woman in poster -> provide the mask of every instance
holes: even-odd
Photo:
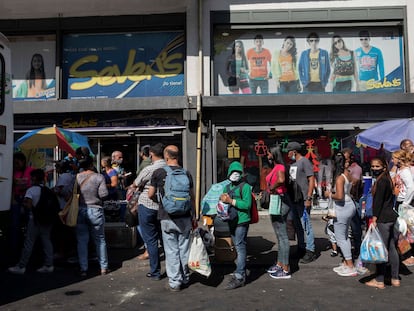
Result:
[[[46,75],[45,73],[43,56],[40,54],[35,54],[32,56],[30,69],[26,75],[26,81],[21,84],[18,89],[16,93],[15,97],[22,98],[37,98],[45,96],[45,92],[47,88],[46,81]]]
[[[230,91],[234,94],[239,94],[241,90],[242,94],[251,94],[251,90],[249,86],[248,79],[248,63],[245,55],[244,44],[240,41],[235,41],[233,45],[232,53],[230,57],[228,58],[226,67],[228,76],[228,84]]]
[[[358,78],[356,69],[354,53],[347,48],[344,41],[342,37],[338,35],[332,37],[330,58],[330,62],[332,67],[332,71],[331,80],[333,87],[333,92],[350,92],[352,88],[352,82],[355,81],[356,88],[358,88]]]
[[[284,40],[281,49],[275,51],[272,58],[272,62],[271,67],[272,75],[276,82],[276,86],[278,93],[284,94],[287,93],[297,93],[300,89],[299,76],[297,68],[297,54],[296,41],[293,36],[287,36]]]

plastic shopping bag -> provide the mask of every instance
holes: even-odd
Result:
[[[386,247],[377,228],[371,224],[368,229],[366,233],[365,237],[361,244],[360,255],[362,262],[369,263],[375,263],[375,264],[388,262],[388,252]]]
[[[190,249],[188,265],[190,269],[207,277],[209,277],[211,273],[211,267],[209,257],[205,246],[202,238],[200,234],[199,229],[195,229],[192,234]]]

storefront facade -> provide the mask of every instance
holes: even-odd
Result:
[[[134,171],[139,163],[137,155],[140,146],[159,141],[177,144],[183,149],[183,164],[197,177],[199,193],[203,194],[210,184],[225,177],[226,162],[247,157],[252,149],[256,158],[276,143],[283,145],[289,141],[300,141],[309,151],[313,148],[311,142],[328,135],[335,151],[352,145],[354,136],[358,131],[385,119],[413,117],[412,73],[414,64],[412,22],[408,17],[414,13],[414,5],[405,0],[375,1],[267,1],[189,1],[124,1],[117,7],[100,8],[99,13],[90,8],[81,11],[63,6],[59,14],[52,9],[34,12],[17,7],[6,15],[0,13],[0,31],[6,34],[15,47],[14,96],[16,138],[26,131],[53,124],[72,129],[88,136],[98,156],[103,156],[118,148],[126,153],[128,170]],[[254,46],[255,37],[263,40],[262,45],[270,53],[264,58],[256,57],[256,63],[268,61],[266,78],[260,77],[260,68],[255,72],[256,80],[243,83],[252,92],[252,81],[259,85],[257,94],[236,91],[229,82],[233,44],[241,41],[246,52]],[[349,88],[337,90],[334,78],[331,59],[334,38],[342,39],[355,59],[354,66],[376,67],[376,77],[354,76]],[[296,66],[303,68],[302,76],[298,71],[296,90],[292,93],[281,92],[275,59],[288,36],[295,38],[296,50]],[[326,51],[327,70],[317,78],[323,87],[315,93],[302,78],[311,66],[300,59],[310,47],[311,39],[317,39],[318,48]],[[30,95],[24,85],[31,58],[40,51],[45,55],[46,86],[44,92]],[[382,65],[364,61],[356,62],[363,41],[368,41],[381,51]]]

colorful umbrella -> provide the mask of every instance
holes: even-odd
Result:
[[[45,128],[34,130],[26,134],[17,140],[14,145],[14,149],[26,149],[49,148],[55,148],[56,146],[65,151],[74,155],[77,148],[83,146],[87,146],[92,154],[93,154],[89,145],[87,137],[77,133],[54,126]]]
[[[400,119],[385,121],[377,124],[360,133],[356,137],[356,142],[371,147],[375,149],[380,149],[382,145],[384,149],[392,152],[400,149],[400,142],[404,139],[410,139],[414,141],[414,120],[410,118],[411,119]]]

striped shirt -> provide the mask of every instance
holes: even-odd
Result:
[[[151,164],[142,169],[138,176],[134,181],[135,187],[145,183],[143,190],[138,199],[138,203],[141,204],[150,209],[157,210],[159,209],[159,204],[151,200],[148,196],[148,192],[150,185],[151,178],[154,171],[165,166],[166,166],[166,162],[162,159],[155,161]]]

